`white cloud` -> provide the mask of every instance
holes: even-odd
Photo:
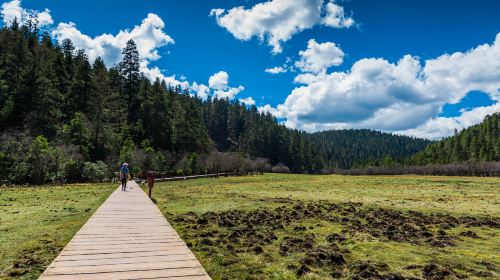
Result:
[[[343,8],[330,1],[324,6],[324,0],[273,0],[257,4],[251,8],[247,9],[241,6],[227,10],[221,9],[214,9],[210,12],[210,16],[214,16],[219,26],[223,27],[232,34],[235,38],[246,41],[256,37],[263,41],[267,41],[268,45],[272,47],[272,53],[276,54],[282,52],[282,43],[287,41],[292,38],[295,34],[311,28],[317,25],[322,25],[339,28],[348,27],[354,24],[354,19],[345,16]]]
[[[203,84],[198,84],[195,82],[194,82],[191,87],[191,90],[195,92],[199,98],[203,99],[203,100],[207,99],[210,94],[210,88]]]
[[[8,25],[13,22],[14,19],[17,19],[18,22],[23,22],[23,20],[26,20],[28,15],[26,11],[20,6],[20,0],[11,0],[13,1],[3,3],[2,6],[1,12],[3,19],[4,25]]]
[[[492,45],[484,44],[466,52],[458,52],[451,54],[446,54],[434,59],[427,61],[424,71],[425,78],[430,86],[437,91],[448,94],[449,101],[453,103],[460,101],[464,95],[473,90],[483,91],[489,94],[495,100],[500,100],[500,33],[498,33]]]
[[[44,26],[53,24],[54,21],[53,20],[50,13],[50,10],[46,9],[44,11],[37,14],[37,17],[38,23],[40,26]]]
[[[265,70],[266,73],[275,74],[286,73],[287,71],[288,70],[281,66],[278,66],[274,67],[266,69]]]
[[[2,14],[3,20],[4,25],[10,25],[15,18],[17,19],[18,23],[23,24],[29,20],[30,15],[34,16],[38,22],[38,26],[42,27],[53,24],[53,20],[49,10],[47,9],[41,12],[36,10],[31,10],[25,9],[21,7],[21,0],[11,0],[13,1],[3,3],[1,7],[0,13]]]
[[[269,113],[275,116],[279,117],[279,113],[277,109],[273,107],[268,104],[267,104],[263,106],[260,106],[257,108],[260,113]]]
[[[341,65],[343,62],[344,52],[332,42],[318,43],[313,39],[308,41],[307,49],[299,52],[300,60],[295,63],[295,66],[299,68],[303,72],[307,72],[318,73],[326,71],[329,67]]]
[[[207,99],[210,95],[216,98],[224,99],[226,98],[230,99],[234,99],[236,95],[245,89],[244,86],[232,87],[229,86],[229,74],[225,71],[220,71],[210,76],[208,80],[208,86],[194,82],[191,87],[191,91],[195,92],[201,99]],[[254,105],[255,103],[252,97],[238,99],[242,102],[248,105]]]
[[[208,81],[209,85],[209,88],[214,90],[213,96],[221,99],[226,98],[232,99],[239,93],[245,89],[243,86],[233,87],[229,87],[229,76],[227,72],[223,71],[219,71],[211,76]]]
[[[310,83],[304,81],[310,81],[318,78],[318,74],[326,72],[327,69],[333,66],[337,66],[343,64],[344,53],[336,44],[331,42],[317,43],[315,39],[308,40],[308,42],[306,50],[299,51],[299,55],[300,59],[293,64],[291,64],[292,60],[288,57],[283,65],[266,69],[265,72],[272,74],[301,71],[303,73],[298,75],[294,80],[298,83]]]
[[[240,98],[239,101],[244,104],[249,105],[255,105],[256,102],[255,101],[252,97],[248,97],[246,98]]]
[[[296,82],[304,84],[293,90],[284,103],[267,110],[279,117],[286,118],[286,126],[312,131],[337,128],[369,128],[433,138],[447,136],[457,127],[461,128],[480,121],[487,112],[493,112],[499,109],[498,105],[479,108],[462,113],[461,117],[451,118],[438,118],[444,104],[459,102],[469,91],[481,91],[487,93],[493,100],[500,101],[500,32],[493,44],[484,44],[464,53],[459,52],[428,60],[422,66],[419,58],[407,55],[395,63],[382,59],[371,58],[359,60],[347,72],[336,72],[302,73],[295,78]],[[322,67],[313,67],[316,71]]]
[[[213,89],[220,90],[224,89],[228,87],[228,80],[229,76],[227,72],[223,71],[219,71],[211,76],[209,79],[209,87]]]
[[[209,16],[211,16],[220,17],[225,11],[225,9],[217,8],[216,9],[212,9],[209,14]]]
[[[328,3],[327,2],[326,9],[327,13],[325,17],[323,19],[323,24],[327,26],[339,28],[346,28],[350,27],[354,24],[354,20],[350,17],[346,17],[345,14],[344,9],[343,7],[336,4],[332,1]]]
[[[226,99],[224,98],[232,99],[239,93],[245,89],[244,87],[240,85],[241,86],[235,87],[231,87],[224,90],[215,90],[214,92],[214,96],[221,99]]]
[[[397,134],[409,135],[423,138],[434,139],[439,139],[453,134],[455,130],[459,131],[473,125],[480,123],[486,116],[500,111],[500,102],[490,106],[478,107],[468,111],[463,111],[461,115],[456,117],[438,117],[430,119],[423,124],[415,128],[394,132]]]

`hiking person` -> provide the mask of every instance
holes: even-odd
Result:
[[[128,180],[129,172],[128,165],[125,161],[125,163],[123,163],[120,169],[121,188],[122,191],[126,191],[126,185]]]

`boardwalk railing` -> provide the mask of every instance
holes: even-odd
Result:
[[[218,173],[216,174],[210,174],[198,175],[184,176],[170,177],[158,178],[154,178],[155,183],[156,182],[171,181],[179,181],[192,179],[207,178],[214,178],[222,176],[229,176],[232,174],[228,173]],[[134,180],[138,183],[144,183],[148,181],[146,180],[136,179],[138,180]]]
[[[223,173],[211,174],[197,175],[187,176],[173,177],[159,178],[155,178],[155,174],[157,174],[156,172],[150,171],[149,173],[148,171],[148,176],[147,180],[133,180],[137,183],[140,184],[148,183],[148,195],[151,199],[152,197],[152,191],[154,184],[154,182],[175,181],[204,178],[213,178],[221,176],[229,176],[232,174],[230,173]]]

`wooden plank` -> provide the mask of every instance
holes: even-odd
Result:
[[[96,273],[74,274],[47,275],[42,279],[53,280],[65,280],[69,279],[80,280],[96,280],[111,279],[115,280],[134,279],[155,279],[159,278],[170,279],[177,279],[180,277],[187,277],[184,279],[204,279],[209,279],[204,270],[201,268],[189,268],[167,269],[152,270],[152,269],[141,271],[124,271],[109,273]]]
[[[71,255],[63,256],[59,255],[57,259],[53,262],[73,261],[86,260],[98,260],[115,259],[134,258],[139,257],[162,256],[180,256],[178,255],[187,256],[192,256],[191,252],[187,248],[184,252],[175,251],[177,252],[167,251],[169,252],[161,251],[153,252],[149,251],[141,252],[137,252],[117,253],[113,254],[91,255]]]
[[[115,258],[105,259],[92,259],[76,261],[66,260],[61,260],[57,262],[57,267],[64,267],[87,266],[94,266],[118,264],[132,264],[141,263],[160,262],[164,262],[190,260],[197,260],[193,257],[188,255],[160,255],[158,256],[152,256],[130,257]]]
[[[176,241],[179,239],[176,237],[172,237],[170,238],[152,238],[144,239],[146,238],[124,239],[115,239],[101,240],[103,239],[97,240],[83,239],[76,242],[69,243],[68,246],[74,246],[74,247],[90,245],[104,245],[127,244],[137,244],[160,243],[167,243],[171,241]]]
[[[39,278],[43,280],[76,279],[173,279],[180,280],[184,279],[203,280],[210,278],[194,255],[185,244],[158,209],[134,181],[129,181],[128,188],[124,193],[120,187],[108,198],[80,230]]]
[[[77,243],[74,245],[70,245],[66,248],[71,251],[80,251],[84,250],[89,251],[98,251],[96,252],[108,250],[121,249],[125,246],[129,251],[149,249],[149,248],[154,249],[167,249],[170,247],[185,246],[184,242],[178,240],[174,240],[169,242],[159,242],[137,243],[125,243],[103,244],[90,244],[86,243],[81,245]]]
[[[154,270],[167,269],[190,268],[199,268],[199,261],[190,259],[192,260],[169,261],[163,262],[159,261],[142,263],[128,263],[112,264],[90,265],[81,265],[69,267],[61,266],[55,266],[48,269],[46,273],[47,275],[76,274],[106,273],[130,271],[137,271]]]
[[[68,244],[72,244],[77,242],[80,243],[88,242],[89,243],[105,242],[120,241],[137,241],[160,240],[167,240],[180,238],[176,235],[160,235],[158,236],[138,236],[140,237],[134,236],[117,237],[93,236],[79,236],[77,241],[73,241]]]

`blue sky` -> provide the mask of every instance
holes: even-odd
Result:
[[[252,1],[239,0],[129,1],[62,1],[13,0],[2,3],[47,13],[52,18],[43,27],[60,37],[83,39],[77,46],[102,54],[102,40],[91,41],[104,33],[114,36],[113,43],[119,47],[121,43],[118,33],[140,25],[148,17],[160,35],[148,35],[147,30],[141,33],[145,43],[144,53],[151,53],[145,66],[148,70],[158,66],[162,76],[191,87],[195,83],[211,94],[246,100],[251,96],[256,106],[273,113],[290,127],[313,131],[336,128],[369,128],[429,138],[439,138],[478,122],[486,114],[498,111],[496,99],[500,94],[499,41],[496,36],[500,31],[500,1],[488,0],[381,0],[377,1],[359,0],[286,0]],[[272,74],[264,71],[280,65],[288,70],[284,73]],[[460,51],[464,56],[459,59],[440,57]],[[488,78],[478,79],[478,71],[488,70]],[[3,7],[3,20],[14,12]],[[209,15],[216,8],[225,9],[219,14]],[[308,10],[312,12],[302,18],[298,13]],[[286,38],[273,43],[272,36]],[[485,43],[489,48],[485,51],[478,48]],[[330,13],[329,4],[336,9],[337,13]],[[286,30],[287,26],[297,27],[295,31]],[[75,23],[60,29],[61,24]],[[268,18],[262,19],[261,15],[268,12]],[[326,18],[339,21],[327,23]]]

